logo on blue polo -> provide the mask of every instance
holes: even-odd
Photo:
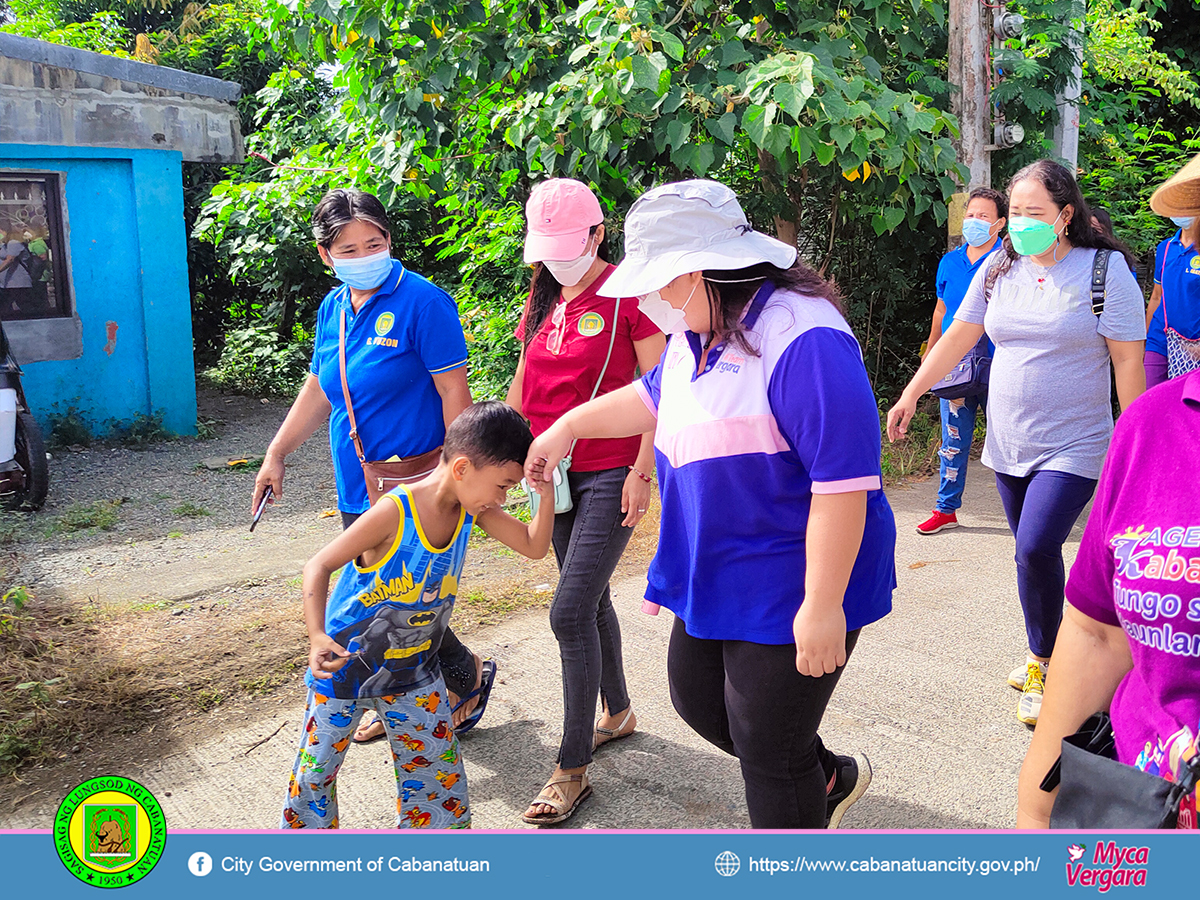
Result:
[[[374,329],[376,334],[380,336],[386,336],[394,326],[395,318],[393,313],[389,311],[383,313],[376,319]]]

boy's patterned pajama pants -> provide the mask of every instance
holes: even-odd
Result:
[[[336,777],[359,721],[367,710],[374,709],[383,723],[392,754],[397,782],[397,827],[428,828],[464,828],[470,825],[466,778],[458,742],[452,730],[446,689],[440,675],[435,683],[417,692],[345,701],[310,690],[299,745],[280,828],[338,828]]]

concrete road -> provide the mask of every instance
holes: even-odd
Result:
[[[1016,776],[1031,733],[1015,719],[1017,695],[1005,682],[1007,672],[1025,658],[1025,637],[1014,581],[1013,547],[990,471],[974,464],[969,474],[962,528],[930,538],[913,531],[933,507],[933,481],[889,491],[899,530],[894,613],[865,630],[828,710],[821,734],[835,752],[863,751],[870,757],[876,774],[870,790],[845,819],[846,828],[1007,828],[1015,819]],[[640,733],[600,751],[590,772],[595,792],[566,826],[580,828],[748,828],[738,764],[696,737],[674,712],[667,693],[665,655],[672,616],[649,617],[640,612],[641,578],[614,584],[614,599],[621,617],[628,677]],[[499,681],[483,724],[462,740],[476,828],[520,828],[520,814],[551,772],[560,729],[561,685],[557,648],[543,610],[515,616],[500,625],[471,633],[472,648],[499,661]],[[173,742],[172,752],[123,773],[144,783],[161,799],[172,828],[275,828],[302,717],[303,696],[283,690],[246,721],[220,721],[229,712],[214,711],[208,739]],[[338,782],[343,828],[385,828],[395,823],[395,789],[388,749],[378,743],[351,750]],[[56,797],[40,798],[0,813],[3,827],[47,827]],[[1078,526],[1068,545],[1068,561],[1073,559],[1082,526]]]

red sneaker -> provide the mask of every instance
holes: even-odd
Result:
[[[945,513],[935,509],[930,518],[916,527],[918,533],[924,535],[932,535],[950,528],[958,527],[959,524],[955,512]]]

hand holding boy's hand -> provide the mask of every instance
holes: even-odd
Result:
[[[534,472],[537,471],[539,480],[549,480],[547,476],[552,476],[554,468],[571,451],[572,435],[570,428],[561,419],[534,440],[530,448],[525,465],[526,480],[532,484],[535,479]]]
[[[328,679],[348,662],[348,651],[326,634],[321,634],[310,638],[309,667],[316,679]]]
[[[529,472],[526,479],[526,483],[531,485],[537,493],[541,501],[553,504],[554,498],[554,489],[553,474],[549,480],[545,476],[545,463],[541,461],[535,461],[528,466]]]

